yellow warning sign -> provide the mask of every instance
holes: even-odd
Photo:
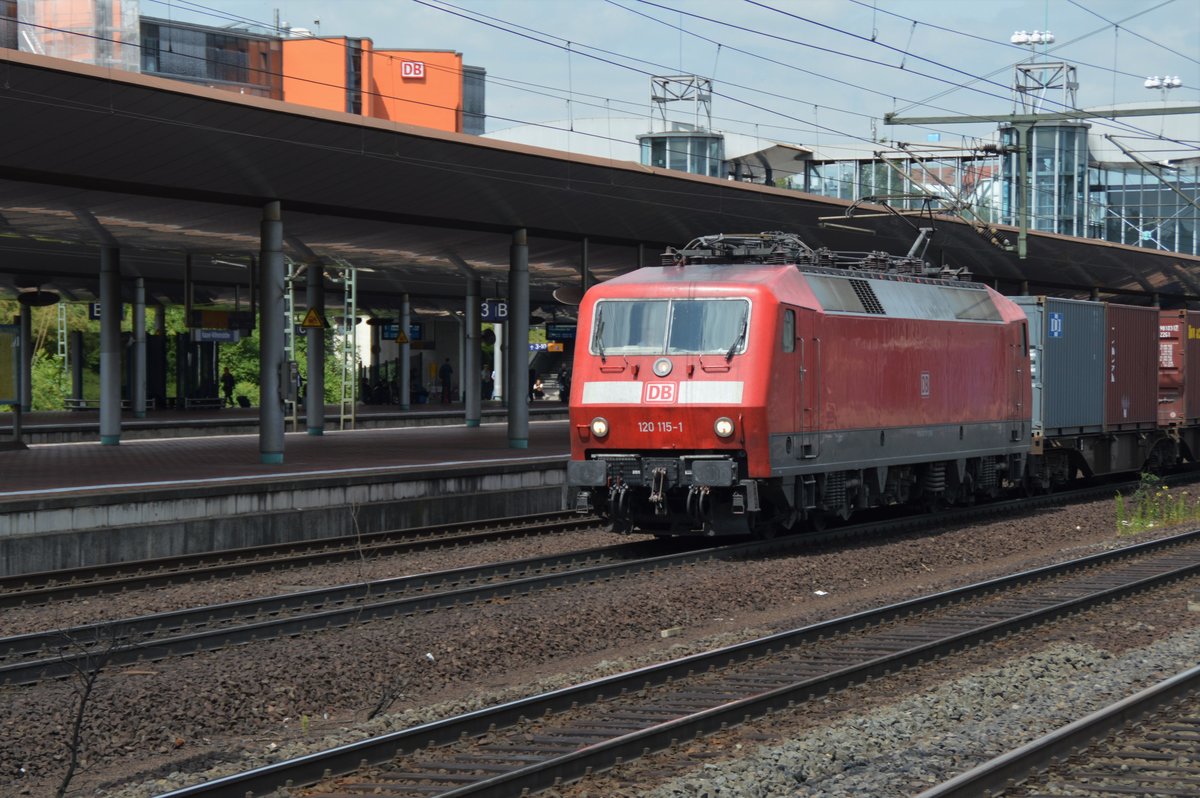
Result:
[[[307,312],[301,326],[304,328],[319,328],[323,329],[326,325],[320,314],[315,308],[311,308]]]
[[[409,338],[403,330],[397,330],[396,340],[397,344],[409,344]]]

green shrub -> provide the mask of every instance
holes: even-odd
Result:
[[[1134,534],[1158,526],[1175,525],[1200,520],[1200,505],[1186,489],[1174,493],[1154,474],[1142,473],[1138,487],[1127,499],[1118,492],[1116,499],[1117,531],[1122,535]]]

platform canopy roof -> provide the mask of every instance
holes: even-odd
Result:
[[[572,312],[551,297],[556,288],[578,288],[584,239],[592,276],[601,280],[637,267],[640,246],[647,263],[656,263],[662,249],[708,233],[780,230],[798,233],[815,248],[906,252],[926,220],[902,218],[871,205],[854,209],[854,219],[828,220],[848,213],[849,203],[771,187],[721,180],[330,112],[8,50],[0,50],[0,116],[5,122],[0,158],[0,294],[37,288],[58,291],[69,301],[94,301],[98,296],[99,246],[120,246],[123,277],[144,277],[149,300],[182,305],[185,258],[190,255],[197,303],[229,304],[247,294],[263,205],[276,199],[282,203],[286,254],[295,262],[357,267],[359,306],[382,315],[394,310],[405,292],[423,313],[461,309],[467,271],[479,274],[486,297],[505,295],[511,232],[524,227],[529,233],[531,305]],[[1003,290],[1085,296],[1092,291],[1137,303],[1200,301],[1200,258],[1052,235],[1031,233],[1027,260],[996,246],[960,219],[938,218],[930,259],[964,267]],[[1016,231],[1002,228],[999,235],[1015,243]]]

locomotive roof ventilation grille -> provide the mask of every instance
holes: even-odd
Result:
[[[869,282],[865,280],[857,279],[848,280],[862,305],[864,312],[874,314],[884,315],[885,311]]]

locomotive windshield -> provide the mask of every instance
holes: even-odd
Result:
[[[746,337],[745,330],[749,320],[750,302],[744,298],[720,298],[716,299],[663,299],[603,300],[597,303],[591,338],[591,353],[604,355],[719,354],[727,357],[745,351]]]

